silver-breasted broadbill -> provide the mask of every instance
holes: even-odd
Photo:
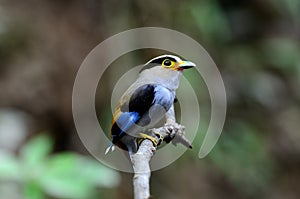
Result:
[[[138,149],[139,143],[142,139],[149,139],[156,145],[156,139],[147,133],[147,129],[153,128],[158,121],[165,117],[165,123],[175,122],[174,106],[174,102],[176,98],[176,89],[179,87],[180,79],[184,70],[194,67],[196,65],[189,61],[184,61],[179,57],[172,55],[162,55],[152,59],[145,64],[140,73],[137,79],[127,90],[122,96],[115,108],[112,121],[111,134],[112,144],[107,148],[106,153],[115,146],[134,154]]]

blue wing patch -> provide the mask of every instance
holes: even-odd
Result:
[[[113,141],[114,143],[114,139],[121,137],[122,137],[125,132],[137,122],[140,118],[139,114],[136,112],[124,112],[120,114],[119,118],[117,118],[117,119],[112,126],[111,130],[112,134]]]

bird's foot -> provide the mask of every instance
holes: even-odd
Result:
[[[164,141],[164,137],[158,132],[154,132],[155,135],[158,139],[158,145],[159,145]]]
[[[155,133],[155,134],[159,139],[158,141],[156,138],[144,133],[141,133],[139,134],[141,138],[139,138],[138,142],[139,146],[140,144],[143,140],[147,139],[151,141],[156,148],[160,143],[161,143],[163,139],[162,137],[159,133]]]

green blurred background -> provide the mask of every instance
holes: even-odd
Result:
[[[120,1],[74,0],[0,0],[0,187],[0,198],[4,199],[97,198],[127,199],[132,198],[132,175],[111,170],[103,166],[90,156],[80,141],[73,123],[71,107],[72,86],[78,69],[85,56],[99,43],[112,35],[128,29],[146,26],[156,26],[174,29],[183,32],[203,45],[215,61],[223,77],[227,92],[228,110],[224,131],[212,152],[204,159],[198,159],[197,155],[201,142],[194,142],[194,149],[187,151],[178,161],[163,169],[152,173],[151,184],[151,193],[156,198],[172,199],[189,198],[204,198],[208,199],[231,198],[295,199],[300,197],[300,14],[300,0],[250,0],[246,1],[230,0],[147,1],[143,0]],[[133,66],[141,64],[161,52],[153,50],[137,51],[120,58],[99,83],[101,87],[97,93],[97,110],[100,122],[108,132],[111,116],[110,105],[110,94],[115,83],[120,75]],[[202,139],[209,120],[209,98],[204,82],[191,71],[184,74],[196,88],[203,117],[197,140]]]

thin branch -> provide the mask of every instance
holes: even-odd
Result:
[[[134,173],[133,181],[134,191],[134,198],[137,199],[149,199],[150,197],[150,189],[149,184],[151,173],[150,167],[149,164],[150,160],[154,154],[156,150],[156,149],[153,145],[152,141],[148,140],[144,140],[140,145],[139,149],[136,153],[131,155],[131,159],[133,167]]]
[[[150,192],[150,186],[149,181],[150,183],[151,170],[149,164],[152,157],[156,152],[156,148],[151,141],[146,139],[140,144],[139,149],[136,153],[130,155],[131,160],[134,172],[133,182],[134,190],[134,199],[151,199]],[[164,125],[163,127],[152,129],[150,131],[154,136],[156,138],[158,145],[161,144],[161,139],[167,143],[172,142],[175,146],[178,142],[189,148],[192,148],[191,142],[184,136],[184,131],[185,127],[181,125],[174,122],[175,123],[169,123]],[[160,137],[155,136],[159,133],[162,136]]]

